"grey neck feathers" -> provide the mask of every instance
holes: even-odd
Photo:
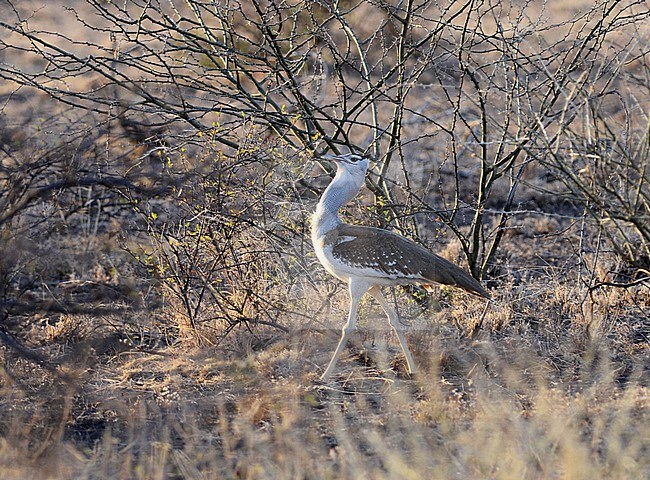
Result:
[[[312,237],[319,238],[338,226],[341,222],[338,216],[338,211],[357,195],[363,183],[363,176],[352,175],[339,169],[335,177],[323,194],[318,204],[315,212],[312,218]]]

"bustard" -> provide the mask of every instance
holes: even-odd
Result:
[[[398,338],[407,362],[409,372],[414,373],[416,368],[398,321],[398,317],[381,292],[381,287],[408,284],[427,284],[436,283],[455,286],[477,295],[489,298],[489,294],[475,278],[454,264],[400,235],[381,229],[363,226],[354,226],[343,223],[338,216],[338,210],[355,197],[363,185],[369,162],[367,158],[353,153],[339,155],[325,155],[320,158],[334,161],[337,166],[336,175],[323,194],[312,217],[311,233],[313,245],[318,259],[329,273],[348,283],[350,302],[348,319],[342,330],[341,338],[329,364],[320,380],[327,382],[334,369],[338,359],[346,345],[349,335],[355,328],[359,303],[362,296],[367,292],[379,302]]]

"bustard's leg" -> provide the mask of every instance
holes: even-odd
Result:
[[[367,291],[378,301],[387,315],[390,324],[397,335],[407,362],[409,373],[414,373],[416,370],[415,364],[405,339],[397,314],[384,297],[379,286],[374,286]]]
[[[364,282],[351,280],[349,284],[350,306],[348,319],[342,330],[342,335],[337,347],[327,368],[321,377],[322,381],[327,382],[335,367],[339,357],[345,347],[350,334],[356,328],[357,313],[360,300],[364,293],[368,290],[369,286],[368,284]]]

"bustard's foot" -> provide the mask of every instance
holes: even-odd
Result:
[[[393,359],[391,366],[391,368],[395,373],[398,377],[410,379],[414,378],[415,372],[415,368],[412,368],[412,365],[409,365],[408,359],[404,356],[400,355]]]
[[[321,386],[326,385],[328,384],[330,379],[323,374],[321,376],[317,378],[313,381],[316,386]]]

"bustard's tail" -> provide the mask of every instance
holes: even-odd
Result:
[[[422,273],[424,279],[440,284],[453,286],[461,288],[470,293],[489,299],[490,295],[480,283],[474,277],[464,270],[453,263],[428,251],[429,255],[426,262],[428,267]]]

